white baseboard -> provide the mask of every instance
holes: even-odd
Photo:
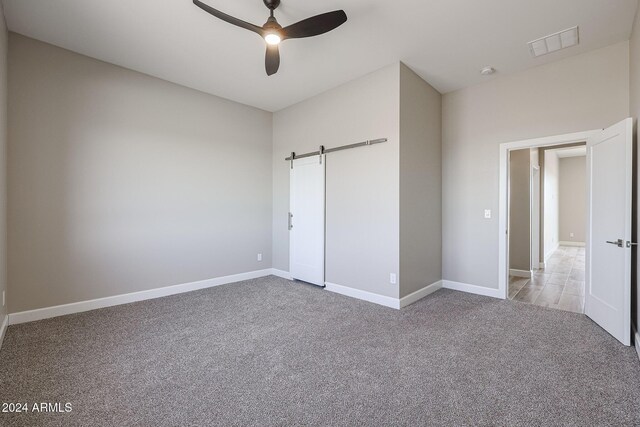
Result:
[[[499,289],[483,287],[483,286],[474,285],[458,282],[447,280],[443,280],[443,288],[465,292],[480,295],[503,299],[501,292]]]
[[[329,282],[325,282],[325,290],[347,296],[363,300],[392,308],[399,309],[414,303],[421,299],[442,288],[442,281],[438,281],[414,292],[400,299],[385,296]],[[289,280],[294,280],[289,272],[272,268],[272,274],[279,277]]]
[[[272,268],[271,270],[271,274],[288,280],[293,280],[293,279],[290,273],[286,271],[281,270]]]
[[[634,325],[633,327],[634,337],[634,344],[637,354],[640,360],[640,335],[636,329]]]
[[[529,278],[533,277],[533,272],[530,270],[509,269],[510,276]]]
[[[10,325],[18,324],[102,308],[168,296],[193,291],[272,275],[274,271],[270,268],[266,269],[215,278],[182,284],[125,294],[78,302],[55,306],[9,314],[8,316]]]
[[[443,284],[441,280],[426,286],[400,299],[400,309],[414,303],[423,298],[442,288]]]
[[[0,347],[1,349],[2,345],[8,326],[9,322],[9,316],[7,315],[5,315],[4,319],[1,326],[0,327]]]
[[[325,282],[325,290],[351,297],[374,303],[384,306],[396,309],[400,309],[400,299],[384,296],[361,290],[329,282]]]
[[[559,246],[581,247],[585,247],[587,245],[583,242],[565,241],[560,241],[559,244]]]

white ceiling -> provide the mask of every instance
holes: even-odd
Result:
[[[278,74],[267,78],[264,69],[264,42],[255,34],[218,20],[194,6],[190,0],[3,0],[9,30],[96,58],[206,92],[271,111],[278,110],[400,60],[404,62],[438,90],[444,93],[482,82],[500,75],[514,72],[629,39],[638,0],[283,0],[275,15],[283,26],[316,14],[336,9],[344,9],[350,20],[335,31],[315,38],[285,41],[281,46],[282,63]],[[580,25],[580,45],[535,59],[530,56],[527,42],[575,25]],[[244,20],[261,25],[267,20],[268,12],[261,0],[204,0],[210,5]],[[481,77],[478,70],[489,64],[499,71],[493,77]]]

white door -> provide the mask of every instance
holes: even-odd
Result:
[[[632,176],[632,119],[629,118],[591,137],[587,142],[588,227],[586,255],[586,276],[585,313],[604,329],[625,345],[630,345],[631,275],[631,250]]]
[[[293,167],[290,171],[290,208],[289,219],[290,241],[290,273],[292,278],[324,287],[325,231],[325,162],[323,158],[321,163],[318,155],[293,161]]]

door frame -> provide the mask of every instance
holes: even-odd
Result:
[[[545,147],[582,142],[586,142],[587,139],[601,131],[603,129],[598,129],[580,132],[537,138],[501,143],[499,149],[499,198],[498,221],[498,297],[506,300],[508,296],[508,279],[509,275],[508,264],[509,247],[508,230],[509,217],[508,206],[509,197],[508,193],[509,169],[509,152],[512,150]]]
[[[541,229],[540,225],[542,224],[541,217],[541,202],[540,197],[542,193],[541,184],[541,169],[539,156],[538,158],[538,166],[530,166],[530,208],[529,212],[530,220],[530,269],[532,273],[540,268],[540,241]],[[537,221],[533,220],[537,217]]]

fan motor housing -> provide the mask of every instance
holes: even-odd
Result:
[[[276,9],[279,5],[280,4],[280,0],[263,0],[266,7],[272,10]]]

